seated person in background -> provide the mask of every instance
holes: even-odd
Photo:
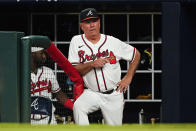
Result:
[[[72,110],[72,106],[68,104],[71,101],[67,97],[61,90],[54,74],[52,70],[49,68],[43,65],[46,60],[46,56],[45,53],[44,48],[38,47],[32,47],[31,50],[31,99],[31,124],[56,124],[56,121],[54,115],[55,108],[54,107],[51,100],[52,98],[52,93],[55,93],[57,99],[63,106]]]

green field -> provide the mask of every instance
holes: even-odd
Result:
[[[57,131],[55,130],[60,131],[158,131],[196,131],[196,124],[152,124],[145,124],[141,125],[137,124],[126,124],[122,126],[117,126],[99,125],[81,126],[71,124],[59,125],[42,125],[38,126],[26,124],[11,124],[1,123],[0,126],[0,131]]]

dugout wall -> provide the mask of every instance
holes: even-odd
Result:
[[[30,53],[31,55],[30,48],[32,46],[36,46],[49,47],[50,43],[48,37],[40,36],[36,36],[36,38],[32,40],[33,39],[25,39],[24,34],[23,32],[12,32],[0,31],[0,40],[2,44],[1,43],[0,50],[0,61],[1,59],[0,68],[0,121],[3,122],[29,122],[30,120]]]
[[[21,65],[20,60],[21,62],[20,54],[21,48],[21,39],[24,35],[24,33],[22,32],[14,32],[0,31],[0,39],[1,43],[0,50],[0,121],[3,122],[20,122],[21,109],[20,104],[21,101],[20,96],[21,82],[22,82],[20,78],[21,72]]]
[[[162,29],[163,29],[162,33],[163,39],[163,54],[162,63],[163,69],[162,84],[164,88],[162,88],[162,113],[161,117],[163,122],[172,123],[186,122],[187,123],[192,122],[196,122],[196,114],[195,109],[196,111],[195,94],[196,90],[195,86],[196,62],[192,60],[195,59],[196,55],[195,49],[196,45],[195,43],[196,39],[195,34],[196,36],[196,25],[195,10],[196,5],[193,0],[192,3],[183,3],[183,4],[176,2],[167,2],[162,4],[163,14],[163,25]]]

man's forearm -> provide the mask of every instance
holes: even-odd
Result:
[[[140,53],[137,49],[136,51],[136,55],[133,61],[130,63],[129,68],[127,74],[128,77],[133,77],[138,66],[140,61]]]
[[[88,63],[76,65],[74,66],[76,70],[80,73],[81,76],[83,76],[91,70],[93,69],[92,62],[88,62]]]
[[[60,91],[56,93],[56,97],[61,104],[64,104],[65,102],[65,100],[66,102],[68,98],[62,91],[61,89]]]
[[[81,64],[74,66],[78,72],[79,72],[81,76],[83,76],[94,68],[102,68],[105,64],[109,62],[109,60],[104,58],[99,58],[99,59],[83,64]]]
[[[58,99],[59,103],[62,103],[60,104],[65,105],[63,106],[69,109],[73,110],[73,104],[72,100],[67,97],[67,95],[65,95],[62,91],[61,89],[60,91],[56,93],[56,98]]]

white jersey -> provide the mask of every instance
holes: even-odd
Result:
[[[55,76],[53,72],[50,68],[43,66],[42,67],[38,69],[37,74],[31,73],[31,96],[38,96],[47,98],[51,100],[52,98],[52,93],[54,93],[58,92],[61,88],[60,88]],[[31,115],[31,119],[40,120],[45,117],[42,115]],[[52,119],[51,123],[55,123],[54,116],[53,117],[55,109],[53,105],[52,107]],[[38,122],[33,124],[47,124],[47,122],[45,123],[40,123],[37,121]]]
[[[37,74],[31,73],[31,96],[41,96],[46,97],[50,99],[52,99],[52,93],[55,93],[59,91],[60,89],[59,85],[53,72],[50,68],[43,66],[43,67],[38,69]]]
[[[68,58],[70,62],[74,65],[81,64],[96,60],[96,59],[100,58],[104,58],[109,57],[114,59],[110,61],[110,63],[105,63],[104,67],[100,68],[95,68],[86,74],[83,78],[85,86],[86,87],[94,91],[100,92],[104,92],[108,90],[115,89],[117,88],[116,85],[121,79],[121,70],[119,60],[123,59],[129,61],[133,61],[134,57],[135,57],[136,49],[130,45],[125,43],[114,37],[102,34],[100,40],[95,44],[94,44],[87,40],[87,39],[83,33],[82,35],[78,35],[73,37],[70,44],[69,51],[69,56]]]

